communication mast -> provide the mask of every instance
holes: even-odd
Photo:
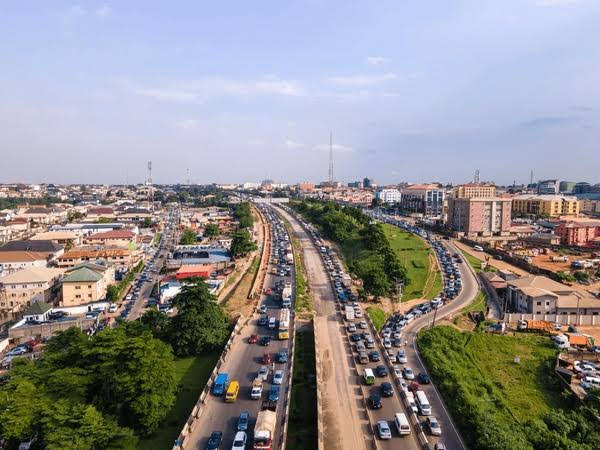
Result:
[[[333,186],[334,177],[333,164],[333,157],[332,136],[332,132],[330,132],[330,141],[329,162],[329,174],[328,179],[330,187],[331,186]]]
[[[152,161],[148,161],[147,164],[148,176],[147,180],[148,192],[148,199],[151,204],[151,208],[153,212],[154,210],[153,192],[152,171]]]
[[[474,183],[479,184],[480,182],[480,173],[479,169],[476,169],[475,172],[474,179]]]

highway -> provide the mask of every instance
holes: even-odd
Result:
[[[248,431],[248,443],[251,444],[257,415],[261,408],[261,400],[251,400],[250,395],[252,382],[256,377],[261,366],[264,353],[270,353],[273,357],[282,349],[287,349],[289,354],[288,362],[268,365],[270,369],[268,379],[263,385],[263,400],[267,399],[269,390],[272,385],[273,370],[284,370],[284,377],[277,408],[277,427],[272,449],[280,448],[281,426],[283,422],[289,377],[289,367],[291,359],[291,340],[278,340],[278,330],[270,330],[265,326],[258,326],[258,315],[255,314],[249,323],[235,339],[223,365],[218,372],[227,372],[230,380],[236,380],[241,384],[237,400],[233,403],[224,403],[224,397],[208,396],[202,412],[190,436],[186,448],[197,449],[204,449],[212,431],[223,431],[223,440],[220,448],[231,448],[236,429],[237,419],[242,411],[248,411],[250,415]],[[267,315],[278,319],[280,311],[280,295],[276,292],[266,296],[263,291],[259,303],[267,305]],[[270,262],[265,281],[265,288],[274,287],[279,280],[291,282],[293,290],[295,273],[292,268],[291,276],[283,277],[269,273],[274,267]],[[247,339],[253,334],[260,336],[272,336],[270,346],[263,346],[259,343],[249,344]],[[290,330],[293,329],[294,314],[291,314]]]
[[[373,368],[384,362],[361,364],[357,362],[350,342],[345,323],[336,309],[337,298],[319,252],[310,236],[295,217],[279,208],[279,212],[289,221],[295,234],[303,249],[303,256],[310,288],[313,296],[315,312],[314,323],[318,346],[317,350],[323,375],[319,387],[323,401],[323,437],[324,449],[362,449],[374,447],[384,449],[419,448],[414,429],[410,436],[399,437],[393,422],[394,413],[406,412],[400,399],[398,389],[390,376],[378,377],[374,386],[366,386],[361,382],[364,369],[368,367]],[[394,396],[382,399],[383,407],[377,411],[366,407],[366,400],[372,390],[378,390],[382,381],[389,381],[394,387]],[[394,437],[388,441],[381,440],[376,436],[375,425],[380,420],[387,421]],[[383,348],[378,344],[377,349],[383,358]],[[363,319],[355,319],[357,323]]]
[[[442,430],[442,436],[438,438],[430,435],[424,426],[424,430],[431,445],[437,442],[443,442],[448,449],[453,450],[465,449],[465,446],[455,425],[434,384],[420,386],[425,393],[432,407],[432,415],[438,419]],[[479,285],[467,261],[463,259],[459,266],[462,282],[462,288],[459,294],[454,299],[437,310],[435,317],[437,321],[456,312],[464,307],[474,299],[479,290]],[[426,368],[417,351],[415,342],[418,331],[427,326],[431,326],[434,316],[432,312],[412,321],[402,332],[403,339],[409,343],[404,347],[407,358],[407,366],[412,368],[415,373],[427,372]],[[450,242],[441,240],[442,245],[452,253],[461,253]]]

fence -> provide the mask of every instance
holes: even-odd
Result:
[[[200,395],[199,399],[193,409],[182,429],[173,447],[173,450],[185,449],[188,443],[187,438],[194,429],[197,423],[197,419],[203,414],[203,407],[206,402],[206,398],[208,395],[215,379],[220,368],[227,359],[227,355],[232,345],[235,338],[244,326],[238,318],[234,327],[220,357],[215,366],[204,389]]]
[[[553,314],[535,314],[513,313],[506,313],[503,320],[508,323],[516,323],[520,320],[540,320],[567,325],[592,326],[600,325],[600,315],[592,315],[560,314],[561,315]]]

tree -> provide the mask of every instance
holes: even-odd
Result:
[[[219,235],[220,234],[220,230],[217,224],[209,223],[204,228],[204,236],[210,239],[215,237]]]
[[[4,387],[0,393],[0,435],[7,439],[21,441],[33,436],[39,410],[38,397],[39,394],[35,384],[30,380],[19,377],[11,377],[9,383]]]
[[[67,221],[70,223],[83,218],[84,216],[84,214],[74,210],[67,212]]]
[[[230,252],[233,258],[243,257],[248,254],[248,253],[257,249],[257,245],[253,242],[251,240],[249,232],[246,230],[241,230],[233,233],[231,246],[230,248]]]
[[[216,298],[211,294],[205,282],[199,278],[191,278],[186,280],[182,289],[173,299],[172,303],[178,310],[177,316],[171,317],[168,335],[176,355],[181,356],[193,355],[219,348],[227,338],[229,331],[229,325],[227,317],[222,307],[216,302]]]
[[[114,302],[118,300],[118,298],[120,290],[117,285],[113,284],[112,284],[108,286],[107,287],[107,291],[106,296],[110,301]]]
[[[142,228],[151,228],[154,224],[154,223],[151,218],[147,217],[146,217],[142,223],[142,225],[141,223]]]
[[[243,202],[238,204],[235,208],[234,213],[234,217],[238,222],[238,226],[240,229],[252,227],[253,223],[253,218],[249,202]]]
[[[147,310],[140,318],[141,323],[148,327],[151,331],[154,337],[160,339],[164,341],[168,339],[169,317],[156,309],[152,308]]]
[[[112,221],[112,219],[105,217],[101,217],[94,222],[99,224],[106,223],[111,223]]]
[[[183,245],[192,245],[196,244],[197,240],[197,236],[195,232],[192,230],[188,228],[186,228],[183,232],[180,240],[180,244]]]

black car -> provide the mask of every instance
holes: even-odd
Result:
[[[381,395],[384,397],[389,397],[393,396],[393,391],[392,384],[388,382],[385,382],[381,384]]]
[[[369,398],[368,397],[368,402],[369,406],[373,409],[378,409],[382,408],[381,395],[377,392],[372,392]]]
[[[422,384],[430,384],[431,381],[429,376],[426,373],[422,372],[420,373],[419,373],[417,377],[418,381]]]
[[[271,341],[271,337],[269,336],[262,336],[260,340],[260,345],[265,346],[269,346]]]
[[[219,448],[222,440],[223,434],[223,433],[219,431],[216,431],[211,433],[210,437],[206,445],[206,450],[215,450]]]
[[[354,342],[356,342],[360,341],[362,337],[361,333],[353,333],[351,336],[351,340]]]
[[[259,319],[258,324],[259,326],[263,326],[267,325],[268,321],[268,317],[266,315],[262,315]]]
[[[378,351],[371,351],[369,354],[369,359],[374,362],[380,361],[380,355]]]
[[[382,377],[383,377],[387,376],[388,372],[386,367],[384,365],[380,365],[375,368],[375,372],[377,376]]]

